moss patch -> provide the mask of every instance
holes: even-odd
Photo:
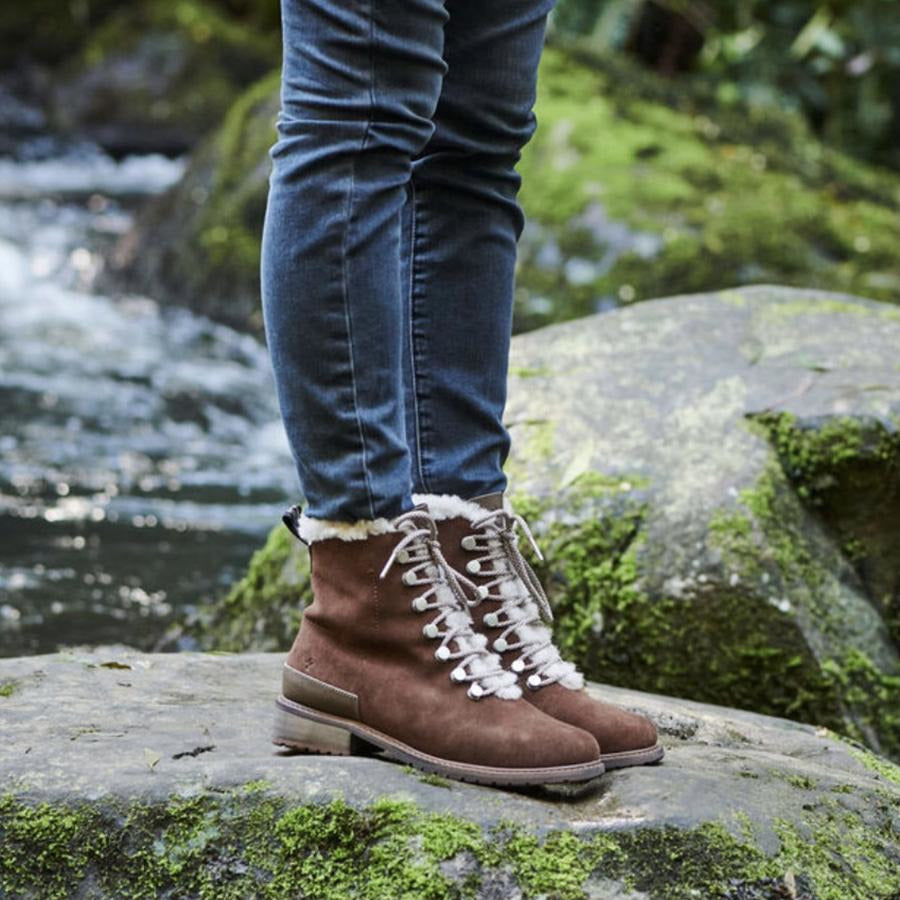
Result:
[[[900,786],[900,766],[871,752],[863,747],[856,746],[850,748],[851,754],[868,769],[892,784]]]
[[[517,329],[521,330],[593,312],[600,306],[758,282],[842,290],[895,303],[900,295],[900,264],[896,253],[900,179],[893,173],[872,168],[819,144],[797,116],[743,105],[724,107],[702,83],[683,78],[672,84],[613,54],[595,55],[573,46],[546,47],[539,78],[536,112],[540,125],[521,162],[523,206],[532,223],[523,243],[518,278]]]
[[[778,582],[771,587],[801,606],[825,632],[839,627],[824,570],[816,559],[796,513],[786,474],[774,460],[755,487],[740,492],[740,504],[732,511],[721,510],[710,523],[711,539],[723,553],[723,560],[746,581],[759,581],[774,573]],[[780,696],[786,701],[778,714],[816,724],[823,724],[870,744],[891,755],[900,753],[900,712],[895,701],[900,687],[900,674],[882,670],[860,647],[848,646],[838,655],[817,659],[801,634],[795,633],[794,655],[784,656],[763,652],[759,659],[761,673],[777,669],[786,682]],[[837,442],[836,456],[845,458],[849,443],[845,435]],[[796,629],[785,616],[785,629]]]
[[[900,432],[888,429],[884,422],[869,418],[833,417],[800,421],[790,413],[755,415],[752,420],[761,426],[777,452],[780,463],[797,494],[823,521],[855,570],[873,603],[883,616],[894,641],[900,646]]]
[[[5,679],[0,681],[0,698],[7,698],[13,695],[18,690],[20,685],[18,681],[14,679]]]
[[[548,590],[555,611],[555,640],[566,657],[576,660],[590,678],[639,690],[664,693],[816,723],[826,723],[843,732],[853,728],[845,719],[844,666],[835,661],[824,671],[790,615],[763,601],[748,580],[732,584],[725,578],[695,586],[680,597],[649,591],[642,580],[640,552],[644,543],[642,504],[602,488],[602,479],[578,480],[570,496],[541,502],[519,495],[513,505],[531,522],[550,522],[542,529],[541,542],[545,562],[530,559]],[[732,518],[720,518],[713,522],[713,534],[728,534],[730,552],[755,565],[762,551],[753,536],[752,519],[738,513]],[[551,511],[561,506],[573,514],[564,522],[553,521]],[[786,555],[795,553],[788,534],[780,551]],[[886,698],[882,695],[876,705],[883,712]]]
[[[810,842],[792,823],[779,823],[780,852],[770,858],[747,836],[736,837],[718,822],[687,830],[667,826],[581,836],[557,830],[541,837],[510,823],[489,829],[448,814],[427,813],[408,803],[384,798],[361,810],[338,799],[323,805],[293,805],[256,787],[147,805],[104,802],[69,807],[26,803],[8,795],[0,800],[0,887],[10,895],[48,898],[69,897],[88,887],[94,896],[126,897],[187,896],[234,898],[252,896],[283,898],[302,896],[339,900],[350,896],[382,900],[474,897],[480,886],[499,876],[512,879],[525,896],[574,900],[585,897],[591,881],[608,880],[655,897],[728,896],[776,896],[750,893],[752,889],[783,887],[788,876],[805,881],[821,900],[890,897],[900,884],[890,826],[865,827],[857,815],[834,802],[810,814]],[[449,859],[461,863],[444,869]]]

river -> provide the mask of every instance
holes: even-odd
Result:
[[[45,652],[72,645],[119,642],[142,648],[158,647],[169,626],[195,604],[214,601],[235,580],[295,492],[293,470],[280,423],[266,351],[258,340],[149,297],[110,298],[93,290],[104,248],[127,230],[137,206],[178,179],[185,163],[154,155],[113,160],[86,143],[65,144],[32,136],[0,161],[0,656]]]

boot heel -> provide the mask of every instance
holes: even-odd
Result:
[[[274,744],[312,753],[338,755],[350,755],[353,744],[353,735],[344,729],[310,720],[289,712],[277,705],[272,740]]]

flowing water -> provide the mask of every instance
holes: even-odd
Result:
[[[294,493],[294,476],[278,416],[266,351],[259,341],[179,309],[167,309],[148,297],[112,299],[91,290],[102,249],[128,228],[134,210],[148,194],[165,189],[179,177],[184,163],[150,155],[114,161],[88,145],[59,146],[33,139],[12,157],[0,158],[0,656],[40,652],[80,643],[121,642],[147,648],[155,646],[170,624],[191,605],[218,597],[238,575]]]

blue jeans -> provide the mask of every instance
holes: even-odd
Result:
[[[509,436],[503,424],[517,244],[524,218],[516,199],[520,181],[514,167],[534,128],[535,81],[551,0],[282,0],[283,58],[281,105],[263,234],[261,277],[264,318],[281,411],[310,517],[343,520],[393,517],[412,507],[412,492],[456,494],[466,498],[504,489]]]

